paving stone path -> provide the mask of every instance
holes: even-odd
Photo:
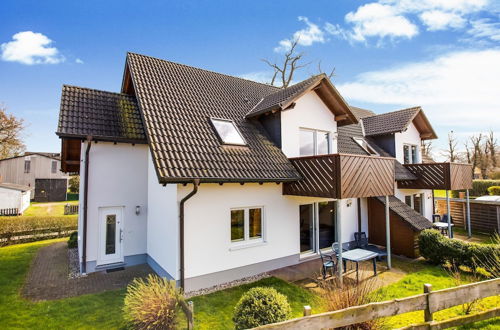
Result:
[[[143,277],[155,272],[147,265],[143,265],[128,267],[123,270],[107,273],[103,271],[89,274],[87,276],[72,279],[68,279],[69,269],[67,242],[60,242],[41,248],[32,262],[25,284],[22,290],[22,295],[27,298],[34,301],[51,300],[72,297],[87,294],[96,293],[123,288],[136,277]]]

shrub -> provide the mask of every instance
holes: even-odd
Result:
[[[69,180],[69,192],[74,193],[78,193],[79,191],[80,178],[77,174],[76,176],[71,176]]]
[[[481,196],[488,195],[488,191],[487,189],[492,186],[500,186],[500,180],[474,180],[473,183],[473,187],[470,193],[473,196]]]
[[[29,216],[7,217],[0,217],[0,235],[5,234],[14,234],[22,232],[39,231],[59,231],[71,228],[75,230],[77,226],[77,215],[73,216]]]
[[[251,328],[267,324],[279,322],[283,321],[289,318],[291,314],[291,308],[286,297],[282,294],[278,292],[273,288],[261,287],[256,287],[251,289],[242,296],[235,308],[233,319],[236,329],[244,329]]]
[[[74,232],[72,232],[68,240],[68,248],[77,248],[78,244],[78,232],[76,231]]]
[[[180,291],[176,287],[175,281],[166,279],[155,275],[150,274],[145,280],[141,278],[136,278],[128,285],[123,308],[125,320],[131,323],[136,327],[142,329],[174,329],[176,317],[179,309],[179,303],[182,298]]]
[[[448,263],[456,267],[464,266],[474,270],[479,267],[486,268],[489,273],[498,274],[498,263],[492,263],[492,260],[500,260],[500,244],[483,244],[469,243],[454,239],[450,239],[442,235],[436,230],[429,229],[421,232],[419,236],[419,247],[421,255],[430,262],[436,264],[444,264]]]
[[[500,186],[492,186],[487,189],[490,196],[491,195],[496,196],[500,196]]]

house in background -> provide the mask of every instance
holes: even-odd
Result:
[[[30,193],[33,188],[26,186],[19,185],[15,184],[5,183],[0,183],[0,215],[21,215],[30,205]]]
[[[30,187],[31,188],[31,199],[35,199],[36,179],[43,179],[44,186],[41,189],[39,195],[54,195],[58,198],[50,198],[50,202],[62,197],[60,190],[62,189],[65,197],[67,186],[67,181],[69,176],[61,171],[61,161],[59,153],[33,152],[25,152],[23,155],[0,160],[0,183],[10,183]]]
[[[423,229],[431,227],[432,190],[469,185],[470,167],[446,163],[421,164],[420,141],[437,137],[420,107],[378,115],[370,111],[349,106],[325,75],[318,75],[284,89],[129,52],[126,59],[121,94],[65,85],[62,90],[61,105],[57,134],[62,140],[62,171],[80,173],[79,253],[82,273],[147,263],[159,274],[175,280],[187,291],[208,287],[320,257],[319,250],[330,249],[333,243],[353,242],[355,232],[366,232],[371,242],[385,246],[389,238],[394,253],[416,256],[416,235]],[[390,233],[386,236],[385,223],[390,222]],[[387,200],[389,213],[385,214]]]

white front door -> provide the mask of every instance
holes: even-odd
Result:
[[[103,265],[107,264],[123,262],[122,242],[123,240],[123,231],[122,227],[123,223],[123,207],[103,207],[99,209],[99,250],[98,265]]]

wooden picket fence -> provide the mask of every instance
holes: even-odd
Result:
[[[480,299],[500,294],[500,278],[489,280],[436,291],[432,291],[432,287],[428,283],[424,287],[424,293],[410,297],[352,307],[332,312],[310,315],[310,307],[304,309],[304,317],[262,326],[255,329],[319,329],[343,327],[376,319],[416,311],[424,311],[425,323],[412,325],[404,329],[441,329],[475,322],[500,316],[500,307],[495,308],[478,314],[468,315],[439,322],[433,321],[433,313],[459,305],[465,304]]]
[[[71,215],[78,214],[79,210],[79,205],[77,204],[66,204],[64,207],[64,215]]]
[[[15,216],[19,215],[19,209],[17,208],[6,208],[4,209],[0,209],[0,216]]]

